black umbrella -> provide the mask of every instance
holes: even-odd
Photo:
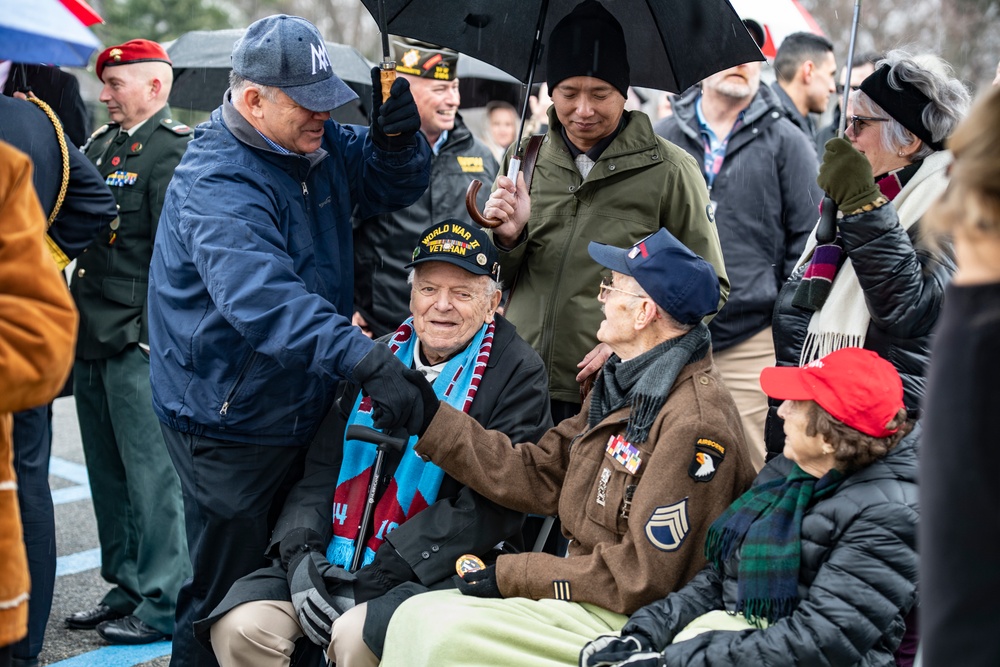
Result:
[[[713,73],[744,63],[764,59],[756,43],[728,0],[600,0],[602,4],[622,26],[627,46],[631,85],[679,93]],[[545,81],[545,59],[541,53],[554,26],[579,4],[581,0],[466,0],[460,5],[443,6],[438,0],[361,0],[384,31],[448,47],[498,67],[530,87],[535,80]],[[481,183],[474,179],[467,194],[470,215],[480,225],[490,227],[494,225],[482,217],[470,202]],[[508,177],[515,179],[522,160],[522,145],[518,143],[518,152],[510,162]],[[529,101],[525,95],[521,116],[521,129],[518,136],[523,136]]]
[[[228,86],[228,78],[231,67],[231,55],[234,43],[245,34],[244,28],[206,31],[189,31],[167,46],[167,51],[173,63],[174,81],[169,100],[171,107],[208,111],[218,107]],[[359,95],[359,103],[349,104],[334,112],[334,118],[342,122],[367,124],[367,118],[361,104],[367,105],[371,95],[371,64],[355,47],[326,41],[332,70]]]
[[[764,58],[728,0],[601,0],[603,4],[622,25],[627,42],[632,85],[681,92],[709,75],[735,65]],[[552,28],[578,4],[581,0],[466,0],[461,4],[443,5],[437,0],[361,0],[376,20],[380,4],[384,3],[388,32],[449,47],[495,66],[527,84],[529,79],[544,81],[545,73],[544,57],[532,68],[532,54],[540,24],[541,44],[545,44]]]

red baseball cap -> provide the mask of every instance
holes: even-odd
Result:
[[[143,62],[162,62],[173,65],[167,53],[160,44],[146,39],[136,39],[117,46],[107,47],[98,57],[96,65],[96,74],[103,83],[103,70],[107,67]]]
[[[878,438],[888,437],[898,430],[885,428],[904,406],[902,381],[894,367],[887,361],[872,351],[850,346],[831,353],[802,367],[770,367],[763,370],[760,377],[761,388],[769,397],[779,400],[812,400],[841,422],[863,433]]]

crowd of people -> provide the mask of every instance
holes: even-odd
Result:
[[[623,27],[599,0],[583,0],[547,33],[544,87],[532,101],[531,137],[520,137],[518,111],[505,102],[488,105],[489,136],[478,138],[462,119],[455,50],[398,35],[388,40],[399,74],[384,94],[374,67],[370,126],[340,125],[329,112],[358,98],[331,67],[320,30],[303,18],[277,14],[254,22],[234,45],[228,92],[209,120],[193,129],[175,120],[167,103],[174,78],[169,55],[158,43],[139,38],[101,51],[95,68],[110,121],[84,140],[76,82],[55,67],[0,65],[7,84],[0,103],[0,667],[38,665],[55,584],[54,520],[46,473],[51,445],[51,400],[62,392],[74,396],[97,519],[105,597],[64,620],[115,645],[171,640],[174,667],[258,665],[632,665],[994,665],[1000,658],[990,603],[1000,583],[989,564],[998,555],[989,413],[997,398],[1000,252],[1000,86],[976,102],[940,57],[897,50],[859,56],[839,78],[834,44],[811,32],[789,35],[776,53],[774,85],[761,84],[761,61],[738,64],[669,99],[670,113],[657,121],[626,107],[631,80]],[[845,86],[848,106],[831,110],[844,136],[816,121]],[[823,198],[837,208],[834,238],[817,233]],[[506,176],[515,149],[530,154],[525,171]],[[467,204],[465,192],[474,177],[494,184]],[[761,26],[746,21],[750,36],[763,46]]]

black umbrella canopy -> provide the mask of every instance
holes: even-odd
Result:
[[[612,13],[622,25],[627,43],[632,85],[681,92],[709,75],[732,66],[764,58],[728,0],[601,0],[601,4]],[[531,56],[538,16],[544,11],[545,16],[541,42],[544,48],[552,28],[578,4],[580,0],[470,0],[444,8],[438,0],[361,0],[377,20],[379,3],[384,3],[388,32],[447,46],[493,65],[526,83],[531,73]],[[533,81],[546,80],[544,50],[534,70]]]
[[[173,62],[174,81],[169,100],[172,107],[209,111],[218,107],[228,86],[228,78],[231,67],[231,56],[234,44],[245,32],[244,28],[206,31],[192,31],[184,34],[167,47],[168,54]],[[358,93],[361,102],[367,104],[371,94],[371,64],[355,47],[331,42],[326,42],[332,68],[337,75]],[[359,111],[356,118],[344,122],[366,122],[363,112]]]

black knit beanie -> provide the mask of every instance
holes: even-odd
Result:
[[[627,97],[627,90],[630,84],[630,75],[623,29],[615,17],[596,0],[584,0],[569,14],[559,21],[552,30],[548,40],[546,68],[548,85],[551,92],[562,80],[576,76],[588,76],[598,78],[610,84]]]

